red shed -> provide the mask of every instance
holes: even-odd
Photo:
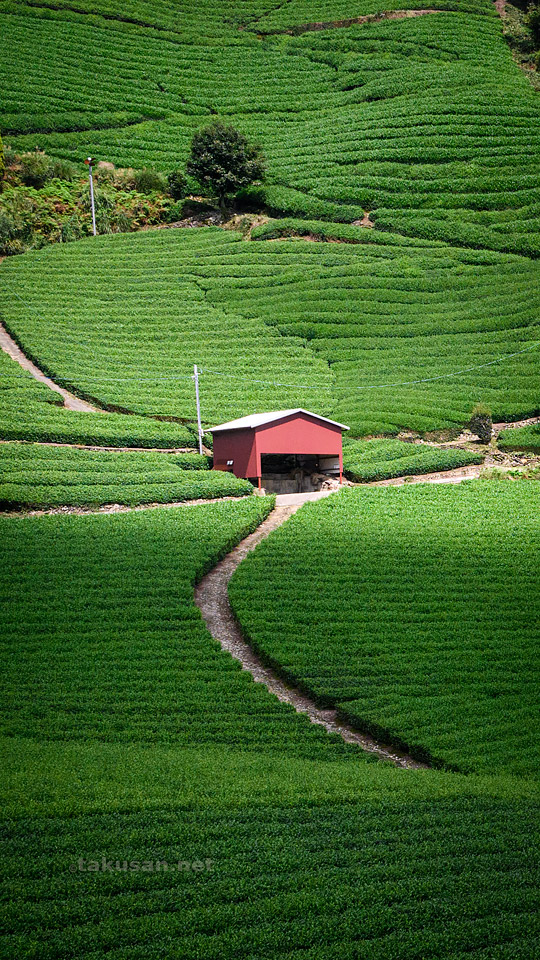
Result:
[[[268,471],[264,465],[279,464],[280,459],[290,466],[292,457],[295,465],[338,474],[341,482],[343,469],[342,452],[342,431],[350,428],[339,423],[299,408],[251,415],[216,426],[209,431],[213,436],[214,469],[232,471],[237,477],[255,480],[260,488],[262,484],[262,478]]]

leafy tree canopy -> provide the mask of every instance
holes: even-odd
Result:
[[[265,162],[259,146],[249,144],[246,137],[232,126],[217,121],[211,125],[197,132],[193,137],[190,156],[187,166],[188,175],[192,176],[204,187],[209,188],[218,199],[221,207],[225,207],[227,199],[237,193],[241,188],[264,178]]]

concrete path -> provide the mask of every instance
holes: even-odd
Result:
[[[336,490],[325,490],[306,493],[280,494],[276,496],[276,506],[280,507],[293,506],[299,506],[311,501],[315,501],[328,496],[336,492]]]
[[[393,748],[385,746],[340,720],[336,709],[320,709],[311,698],[285,683],[273,669],[267,667],[244,639],[241,630],[230,605],[228,595],[228,583],[233,573],[250,551],[270,533],[287,520],[299,508],[298,503],[286,506],[278,506],[258,528],[235,548],[202,579],[195,590],[195,601],[211,634],[252,676],[255,681],[261,683],[281,701],[292,705],[297,712],[306,714],[311,722],[323,726],[328,732],[340,735],[344,740],[400,767],[412,769],[427,769],[428,766]],[[312,497],[318,494],[300,494],[296,496]]]
[[[35,379],[43,383],[63,397],[64,401],[64,406],[69,409],[84,412],[105,412],[100,411],[89,403],[77,397],[57,384],[47,376],[25,355],[1,323],[0,324],[0,347],[6,353],[24,369],[32,374]]]

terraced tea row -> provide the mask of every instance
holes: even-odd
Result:
[[[498,440],[499,447],[503,450],[519,450],[535,452],[540,452],[540,424],[532,424],[528,426],[521,427],[504,430],[500,433]]]
[[[39,518],[1,521],[7,549],[3,552],[3,625],[4,735],[56,740],[175,743],[193,746],[229,744],[249,749],[297,749],[302,756],[340,756],[350,750],[281,705],[251,680],[229,656],[222,654],[205,627],[193,603],[193,583],[271,510],[272,498],[248,498],[242,502],[110,516]]]
[[[205,426],[263,410],[304,407],[350,425],[353,435],[395,433],[400,429],[433,430],[467,423],[474,403],[484,401],[498,420],[514,420],[537,411],[540,381],[538,355],[539,265],[520,257],[403,242],[331,245],[292,240],[275,243],[246,243],[237,232],[208,229],[100,238],[3,261],[0,307],[5,322],[23,346],[58,382],[101,403],[147,414],[195,419],[193,363],[201,365],[201,410]]]
[[[61,398],[44,385],[38,382],[7,355],[0,350],[0,439],[47,441],[59,443],[75,443],[99,446],[125,446],[159,448],[194,447],[196,441],[194,432],[182,424],[157,421],[149,418],[110,413],[93,413],[68,410],[63,407]]]
[[[345,440],[343,448],[343,462],[346,476],[355,482],[377,481],[396,477],[450,470],[472,464],[481,464],[484,459],[483,455],[460,449],[444,449],[394,440],[375,440],[370,441],[354,440]]]
[[[324,801],[306,784],[315,802],[305,803],[298,784],[294,804],[255,804],[247,797],[232,803],[232,782],[226,783],[228,803],[214,803],[195,810],[183,807],[125,810],[66,818],[43,816],[12,822],[4,871],[13,896],[6,918],[7,935],[2,938],[5,957],[36,958],[44,951],[70,959],[86,955],[113,960],[165,960],[275,958],[322,960],[386,960],[390,957],[412,960],[420,955],[460,960],[470,957],[533,960],[536,937],[534,835],[536,805],[528,801],[461,795],[436,797],[418,787],[401,791],[396,780],[375,799],[360,774],[366,793],[345,804]],[[157,862],[186,864],[181,872],[149,869]],[[39,942],[25,938],[23,915],[39,935]],[[25,887],[20,887],[20,869],[25,872]],[[102,863],[112,866],[109,873],[101,872]]]
[[[460,769],[482,771],[506,770],[523,776],[538,772],[539,760],[535,737],[535,691],[539,681],[534,650],[540,621],[540,597],[538,590],[540,485],[536,481],[494,482],[479,480],[444,489],[424,486],[394,490],[347,491],[306,507],[248,557],[230,581],[230,599],[246,635],[255,648],[293,682],[314,694],[322,702],[338,706],[344,715],[366,731],[378,733]]]
[[[120,504],[133,505],[156,502],[165,503],[233,496],[244,496],[252,492],[251,484],[228,473],[208,470],[208,458],[194,453],[176,455],[136,452],[99,452],[65,449],[44,445],[7,443],[0,445],[0,507],[5,508]]]

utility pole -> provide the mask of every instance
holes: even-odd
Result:
[[[89,157],[84,161],[89,168],[89,175],[90,193],[92,216],[93,231],[93,235],[96,236],[96,227],[95,212],[94,193],[93,184],[92,167],[96,162],[95,158]]]
[[[199,446],[199,452],[202,456],[203,450],[203,433],[201,423],[200,405],[199,390],[198,369],[196,364],[194,364],[194,377],[196,398],[198,430]]]

